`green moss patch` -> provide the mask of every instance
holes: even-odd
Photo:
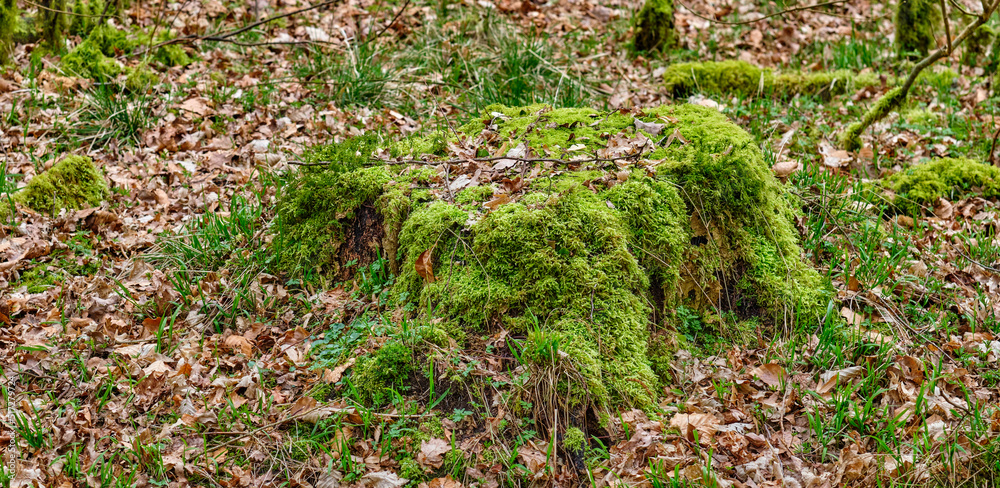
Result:
[[[690,105],[657,107],[638,114],[533,106],[513,108],[494,105],[455,132],[466,141],[481,137],[490,142],[478,146],[493,156],[515,150],[570,160],[615,151],[636,155],[618,162],[536,163],[522,169],[528,177],[517,190],[504,189],[515,173],[487,176],[505,204],[480,204],[487,192],[468,187],[469,198],[459,198],[442,189],[443,175],[427,166],[384,165],[368,160],[380,143],[372,137],[322,149],[330,168],[305,168],[280,195],[277,244],[281,260],[293,268],[341,276],[358,235],[382,244],[382,255],[394,260],[399,273],[391,294],[416,315],[440,321],[445,328],[484,331],[499,327],[527,336],[522,359],[530,363],[559,364],[581,382],[563,382],[557,387],[569,404],[652,406],[659,381],[651,366],[661,361],[650,357],[650,331],[677,330],[675,310],[681,304],[715,318],[716,335],[735,341],[741,324],[751,323],[766,327],[798,321],[817,322],[829,290],[816,272],[803,263],[792,220],[796,213],[780,183],[773,177],[754,139],[714,110]],[[392,153],[416,156],[441,144],[457,145],[457,137],[439,133],[416,137],[388,148]],[[377,232],[359,230],[365,221],[378,224]],[[675,131],[683,137],[666,140]]]
[[[15,200],[19,203],[39,212],[54,215],[62,209],[76,209],[97,206],[105,199],[109,191],[105,179],[89,157],[72,155],[65,158],[48,170],[32,178],[25,189],[15,194]]]
[[[831,95],[851,92],[867,86],[877,86],[880,82],[878,77],[872,74],[857,74],[847,70],[811,73],[793,72],[778,72],[742,61],[723,61],[721,62],[703,62],[681,63],[670,65],[664,74],[664,85],[666,92],[675,97],[683,97],[697,92],[710,93],[732,94],[745,96],[759,93],[765,96],[791,97],[797,94],[810,95]]]
[[[101,25],[93,29],[85,40],[78,45],[69,53],[62,58],[61,65],[63,69],[72,74],[82,77],[98,80],[110,80],[123,71],[123,67],[113,58],[124,53],[130,52],[135,44],[127,38],[126,33],[108,25]]]
[[[943,158],[918,165],[891,176],[882,182],[882,186],[895,193],[894,204],[903,212],[911,214],[922,214],[925,207],[933,208],[939,198],[956,200],[969,193],[975,193],[987,198],[995,198],[1000,196],[1000,169],[989,165],[966,159]]]

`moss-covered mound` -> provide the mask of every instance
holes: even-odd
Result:
[[[61,209],[77,209],[99,205],[108,195],[108,186],[102,174],[89,157],[72,155],[65,158],[48,170],[32,178],[25,189],[16,193],[15,198],[17,202],[39,212],[56,215]]]
[[[126,33],[108,25],[101,25],[92,29],[87,38],[61,59],[61,65],[66,71],[77,76],[99,80],[108,80],[113,78],[123,71],[123,66],[114,59],[118,55],[129,52],[135,44],[128,39]]]
[[[918,165],[891,176],[881,183],[895,194],[894,203],[900,211],[911,214],[920,214],[927,208],[933,208],[939,198],[955,200],[972,191],[986,198],[1000,197],[1000,169],[989,165],[966,159],[944,158]]]
[[[765,96],[791,97],[797,94],[810,95],[831,95],[849,93],[860,88],[881,84],[879,78],[873,74],[859,74],[846,70],[810,73],[794,72],[778,72],[742,61],[723,61],[721,62],[703,62],[681,63],[670,65],[664,74],[664,85],[666,92],[675,97],[686,96],[696,92],[729,94],[746,96],[760,93]]]
[[[478,162],[465,167],[466,176],[478,172],[478,184],[453,193],[455,178],[424,165],[386,165],[364,161],[378,143],[374,137],[330,148],[324,158],[336,162],[328,168],[306,168],[282,191],[274,242],[285,264],[316,274],[347,276],[352,264],[363,264],[381,252],[399,273],[392,293],[419,316],[431,315],[452,331],[491,331],[499,326],[528,337],[524,357],[569,362],[584,384],[561,386],[569,397],[599,405],[651,405],[659,381],[650,367],[649,340],[651,331],[672,327],[677,305],[702,311],[726,338],[737,338],[741,332],[757,337],[754,329],[817,320],[828,291],[817,273],[802,262],[792,221],[794,211],[752,137],[715,111],[697,106],[663,106],[640,113],[602,113],[588,109],[558,109],[537,105],[520,108],[494,106],[456,131],[463,141],[448,133],[429,134],[388,148],[393,154],[414,156],[474,144],[482,155],[508,155],[511,150],[574,161]],[[630,159],[584,162],[586,158],[633,154]]]

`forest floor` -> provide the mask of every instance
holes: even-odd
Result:
[[[873,183],[932,159],[948,157],[990,162],[1000,103],[991,72],[960,64],[961,51],[938,63],[929,82],[917,85],[906,108],[873,126],[858,154],[837,150],[836,135],[892,86],[881,86],[833,97],[797,96],[791,99],[698,92],[690,101],[716,107],[760,141],[775,162],[796,165],[784,185],[803,205],[797,222],[806,259],[832,282],[836,295],[823,325],[814,331],[788,331],[737,347],[719,345],[714,325],[694,313],[682,317],[676,331],[687,338],[670,363],[674,379],[661,391],[657,411],[624,410],[581,447],[569,449],[561,437],[509,412],[487,417],[489,398],[417,384],[380,409],[359,405],[347,379],[354,363],[406,327],[382,295],[393,279],[380,268],[344,284],[292,279],[275,271],[268,229],[285,176],[306,148],[376,131],[391,139],[465,122],[490,103],[629,109],[676,103],[662,88],[662,73],[673,62],[738,59],[783,70],[873,72],[890,78],[906,73],[892,47],[892,12],[882,1],[858,0],[737,24],[787,8],[786,2],[689,2],[675,13],[682,46],[665,54],[635,56],[626,48],[636,1],[345,0],[255,26],[256,21],[305,7],[299,0],[245,1],[138,2],[111,23],[146,42],[115,51],[117,63],[154,74],[143,88],[127,87],[125,71],[112,81],[97,82],[66,70],[65,52],[43,52],[37,44],[19,44],[0,74],[0,196],[6,206],[12,193],[69,153],[87,155],[100,166],[112,189],[102,206],[50,216],[19,206],[0,228],[0,452],[0,486],[349,486],[450,488],[542,485],[778,487],[871,486],[996,486],[1000,481],[1000,320],[1000,207],[976,187],[964,188],[908,214],[898,214]],[[521,340],[501,332],[480,337],[481,353],[457,350],[441,357],[457,375],[482,379],[498,392],[514,381],[489,352]],[[149,57],[151,42],[187,36],[169,56]],[[70,34],[67,51],[84,41]]]

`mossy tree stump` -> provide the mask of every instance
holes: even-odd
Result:
[[[677,45],[677,37],[674,20],[674,0],[646,0],[643,6],[636,14],[633,20],[633,48],[637,51],[652,51],[656,50],[663,51],[669,50]]]
[[[894,18],[895,30],[895,46],[899,56],[911,59],[925,57],[936,45],[936,37],[935,33],[942,18],[938,0],[897,0],[897,4]]]
[[[479,335],[504,329],[525,338],[522,360],[535,364],[560,365],[567,373],[557,388],[568,404],[597,406],[653,406],[660,379],[653,370],[676,345],[677,307],[698,311],[719,341],[757,342],[759,332],[790,328],[796,323],[816,324],[825,309],[828,291],[819,275],[803,262],[792,221],[795,214],[790,198],[773,176],[754,138],[713,110],[691,105],[663,106],[632,113],[604,113],[588,109],[557,109],[538,105],[519,108],[493,106],[454,133],[427,134],[385,147],[373,136],[321,149],[330,167],[306,167],[284,190],[280,198],[274,243],[285,267],[342,278],[354,272],[376,248],[399,271],[391,295],[427,325],[427,340],[441,342],[444,334],[462,344],[467,331]],[[379,145],[397,158],[440,159],[451,151],[476,151],[451,164],[390,164],[369,162],[368,157]],[[511,151],[544,157],[549,161],[469,161],[470,156],[509,155]],[[359,233],[359,223],[381,228]]]

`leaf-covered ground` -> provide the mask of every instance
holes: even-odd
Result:
[[[383,294],[393,281],[382,260],[346,283],[278,272],[270,246],[276,195],[311,147],[377,131],[390,140],[464,123],[489,104],[576,106],[632,111],[674,101],[662,88],[662,76],[672,62],[737,59],[783,70],[872,72],[891,80],[907,71],[892,49],[892,9],[883,2],[856,0],[740,24],[797,5],[793,2],[678,2],[676,18],[682,44],[668,53],[630,54],[627,48],[634,2],[550,1],[449,2],[344,0],[256,25],[261,20],[306,8],[298,1],[231,3],[212,0],[136,4],[107,20],[131,40],[109,54],[122,72],[103,81],[81,76],[64,60],[85,39],[77,32],[57,49],[19,42],[0,74],[0,197],[5,208],[29,181],[70,153],[93,157],[111,187],[101,206],[46,216],[20,204],[0,216],[0,365],[4,382],[0,407],[0,486],[350,486],[446,488],[544,485],[655,486],[995,486],[1000,478],[1000,369],[1000,248],[998,203],[981,182],[953,188],[900,211],[891,177],[943,157],[991,161],[999,100],[993,90],[992,49],[972,67],[961,64],[962,50],[938,64],[903,111],[875,125],[858,154],[838,150],[835,135],[890,87],[888,83],[837,96],[766,97],[696,92],[689,101],[717,108],[755,136],[803,210],[797,222],[806,258],[831,280],[837,295],[817,330],[788,330],[735,348],[721,340],[718,319],[685,309],[676,311],[677,348],[668,363],[671,378],[655,411],[622,410],[600,434],[582,438],[541,428],[529,414],[531,395],[511,396],[526,380],[508,353],[524,339],[503,331],[471,338],[468,349],[440,347],[424,361],[443,381],[405,385],[380,408],[365,408],[350,380],[355,365],[406,333],[408,324]],[[427,186],[442,199],[470,184],[482,164],[437,162]],[[490,206],[503,205],[525,182],[496,180]],[[512,156],[504,141],[478,140],[485,154]],[[481,153],[452,144],[441,159],[468,159]],[[22,2],[23,14],[39,16],[35,2]],[[635,150],[633,141],[619,141],[623,152]],[[979,2],[958,2],[973,11]]]

